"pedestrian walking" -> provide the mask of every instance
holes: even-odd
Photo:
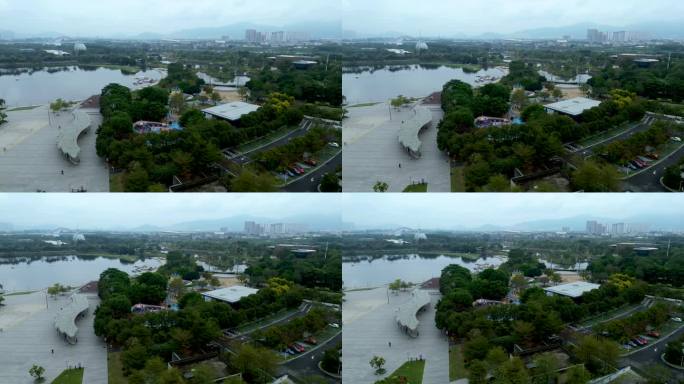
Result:
[[[388,342],[389,347],[391,348],[391,342],[392,341]]]
[[[400,168],[402,167],[400,162],[398,165],[399,169]]]
[[[54,349],[51,349],[51,353],[54,354]]]
[[[64,175],[64,170],[61,170],[61,174]]]

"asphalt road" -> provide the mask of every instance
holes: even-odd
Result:
[[[586,147],[576,153],[588,156],[594,154],[593,149],[597,147],[602,146],[609,144],[613,142],[626,140],[636,133],[645,131],[650,128],[651,124],[641,122],[632,126],[632,128],[604,142],[595,144],[591,146]]]
[[[684,156],[684,147],[677,151],[668,158],[660,163],[656,166],[642,173],[630,178],[625,181],[625,189],[636,192],[668,192],[660,183],[660,178],[663,177],[665,170],[669,167],[678,163]]]
[[[318,363],[321,361],[326,350],[333,348],[342,343],[342,335],[340,332],[339,334],[327,342],[321,345],[319,348],[312,352],[304,355],[281,366],[282,374],[288,373],[287,374],[300,379],[310,376],[317,375],[325,378],[328,383],[335,384],[340,383],[341,381],[326,375],[319,370]]]
[[[628,365],[632,365],[643,370],[654,364],[658,364],[669,369],[673,374],[681,380],[684,378],[684,372],[673,368],[671,368],[663,363],[660,358],[661,354],[664,353],[666,346],[668,342],[680,338],[684,333],[684,326],[668,337],[661,339],[642,350],[622,359],[620,364],[621,368]],[[657,347],[657,351],[653,349]]]
[[[317,188],[321,181],[324,175],[331,172],[335,172],[338,168],[342,166],[342,151],[329,162],[311,173],[307,174],[300,179],[282,188],[282,192],[318,192]]]

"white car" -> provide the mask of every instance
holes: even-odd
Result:
[[[331,142],[328,144],[332,147],[339,148],[339,144],[335,142]]]
[[[329,325],[334,328],[339,328],[339,325],[336,323],[330,323]]]
[[[672,321],[677,322],[682,322],[682,319],[679,317],[674,317],[673,316]]]
[[[680,142],[683,140],[679,137],[671,137],[671,140],[676,142]]]

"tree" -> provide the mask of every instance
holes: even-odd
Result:
[[[559,88],[554,88],[551,93],[552,95],[555,99],[559,99],[563,97],[563,93],[561,89]]]
[[[485,359],[486,363],[490,370],[494,370],[498,367],[505,362],[509,360],[509,356],[503,348],[499,347],[496,347],[489,350]]]
[[[257,173],[250,171],[243,171],[240,175],[234,178],[231,184],[231,188],[233,192],[273,192],[277,191],[275,178],[267,173]]]
[[[478,360],[472,360],[468,368],[468,376],[469,384],[483,384],[487,383],[486,377],[488,372],[486,366],[482,361]]]
[[[389,185],[386,183],[381,181],[377,181],[375,185],[373,187],[373,191],[376,192],[387,192]]]
[[[141,166],[137,165],[131,170],[125,178],[124,187],[127,192],[147,192],[151,184],[149,178],[148,172]]]
[[[43,375],[45,374],[45,370],[46,369],[41,366],[34,364],[29,370],[29,372],[30,376],[34,378],[36,382],[41,382],[44,380]]]
[[[175,92],[170,96],[170,100],[169,102],[171,109],[177,112],[177,113],[181,113],[185,106],[185,98],[182,92]]]
[[[7,120],[7,115],[3,112],[5,109],[5,100],[0,98],[0,125],[4,124]]]
[[[528,103],[528,99],[524,89],[517,89],[512,93],[511,98],[511,102],[515,105],[516,105],[519,110],[521,110],[526,107],[527,103]]]
[[[518,357],[515,357],[503,363],[494,373],[494,384],[527,384],[530,382],[529,375],[522,360]]]
[[[577,346],[575,354],[579,361],[585,364],[585,367],[591,372],[598,374],[604,374],[612,371],[616,367],[620,352],[619,346],[614,341],[603,338],[596,338],[592,336],[586,336],[581,338]]]
[[[270,350],[262,348],[253,347],[247,344],[243,344],[237,354],[231,358],[230,362],[237,370],[243,373],[243,379],[251,383],[255,378],[260,376],[260,372],[264,372],[268,374],[273,375],[277,372],[278,363],[277,365],[278,357]]]
[[[542,384],[551,384],[555,383],[559,375],[557,370],[561,367],[557,357],[551,353],[544,353],[535,358],[534,362],[536,366],[535,373],[535,382]]]
[[[249,94],[249,89],[246,87],[239,87],[238,90],[238,94],[242,100],[245,100]]]
[[[609,164],[599,164],[593,161],[585,161],[572,175],[572,182],[576,190],[582,190],[586,192],[615,192],[619,191],[620,185],[620,177],[616,168]]]
[[[331,172],[324,175],[321,181],[320,188],[322,192],[341,192],[342,189],[339,183],[339,178],[335,172]]]
[[[566,373],[565,378],[565,384],[586,384],[591,378],[591,374],[581,365],[576,365],[569,368]]]
[[[217,104],[222,101],[222,98],[219,92],[215,91],[214,90],[211,94],[211,99],[214,104]]]
[[[369,363],[371,367],[375,369],[375,374],[378,375],[384,374],[386,370],[382,367],[385,365],[386,361],[383,357],[375,355],[370,361]]]

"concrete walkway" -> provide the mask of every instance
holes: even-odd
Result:
[[[54,328],[54,319],[60,308],[68,304],[70,295],[59,296],[56,300],[48,297],[46,310],[46,295],[44,290],[32,294],[6,297],[5,306],[0,307],[0,320],[6,314],[26,312],[27,316],[23,317],[21,322],[9,322],[9,327],[0,332],[0,383],[30,384],[34,382],[28,373],[31,366],[35,364],[45,367],[45,382],[49,383],[70,365],[74,366],[80,364],[85,367],[83,383],[92,384],[107,384],[107,351],[103,342],[95,336],[93,328],[94,312],[100,300],[96,295],[89,295],[90,308],[86,316],[78,321],[78,343],[70,346]],[[50,351],[54,348],[54,354]]]
[[[0,192],[35,192],[39,190],[50,192],[69,192],[83,187],[89,192],[109,192],[109,172],[104,161],[97,156],[95,146],[96,132],[103,119],[97,109],[83,109],[92,120],[91,131],[82,136],[78,143],[81,149],[79,165],[74,165],[63,157],[56,145],[61,123],[68,124],[70,114],[66,113],[61,116],[49,114],[47,105],[30,110],[8,112],[8,123],[0,127]]]
[[[398,137],[402,119],[406,121],[414,115],[410,108],[399,109],[391,108],[392,116],[390,120],[388,103],[383,103],[368,107],[349,108],[349,117],[343,123],[343,191],[348,192],[371,192],[377,180],[389,184],[389,192],[400,192],[410,184],[423,181],[428,182],[428,192],[450,192],[450,171],[448,157],[437,148],[437,126],[444,114],[439,107],[428,107],[433,116],[432,124],[420,134],[422,158],[414,160],[399,143]]]
[[[380,379],[386,377],[411,358],[423,357],[426,361],[423,384],[444,384],[449,382],[448,340],[434,325],[435,306],[440,296],[431,291],[431,307],[419,315],[419,336],[414,339],[405,334],[397,327],[394,318],[396,308],[410,299],[410,293],[390,294],[390,304],[387,304],[387,294],[386,287],[365,291],[346,292],[343,308],[343,383],[356,384],[371,384]],[[375,354],[386,359],[386,375],[376,376],[368,363]],[[345,314],[347,306],[353,313]],[[383,304],[378,302],[384,299]]]

